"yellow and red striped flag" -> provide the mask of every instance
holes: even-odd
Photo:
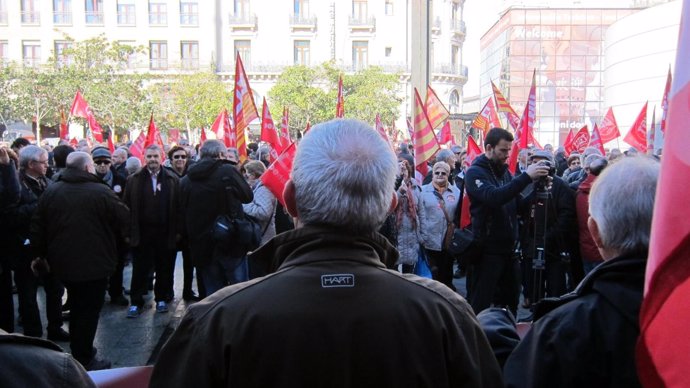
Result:
[[[495,84],[491,82],[494,95],[496,100],[497,106],[497,111],[505,113],[508,120],[511,126],[515,129],[519,128],[521,120],[505,97]]]
[[[428,118],[427,113],[422,104],[420,95],[415,87],[415,94],[413,136],[413,140],[415,155],[415,163],[417,170],[424,175],[428,174],[427,162],[440,148],[434,133],[433,128]]]
[[[425,102],[424,107],[431,126],[434,129],[440,126],[449,116],[449,112],[440,100],[433,89],[429,86],[427,86],[427,93]]]
[[[251,90],[241,59],[239,52],[237,52],[236,58],[235,81],[233,101],[233,115],[235,127],[237,147],[241,163],[248,158],[246,143],[246,130],[252,121],[259,118],[258,112],[256,108]]]
[[[343,75],[339,76],[337,91],[336,114],[336,118],[343,118],[344,116],[344,108],[343,87],[343,83],[342,76]]]

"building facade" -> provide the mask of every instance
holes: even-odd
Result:
[[[332,1],[298,0],[0,0],[0,60],[21,62],[26,66],[41,66],[52,56],[58,58],[69,43],[65,36],[80,40],[103,35],[109,40],[146,48],[148,53],[130,60],[130,71],[166,74],[211,69],[230,84],[234,71],[235,51],[241,55],[257,101],[265,96],[286,66],[297,64],[314,66],[330,60],[346,72],[354,72],[368,66],[381,66],[385,71],[400,74],[400,95],[406,101],[401,104],[398,128],[404,128],[405,117],[410,115],[410,64],[415,53],[410,52],[410,6],[408,0],[336,0]],[[467,80],[467,69],[462,62],[462,47],[466,32],[463,16],[464,0],[427,0],[431,8],[430,37],[430,69],[432,86],[451,112],[459,112],[462,99],[462,88]]]

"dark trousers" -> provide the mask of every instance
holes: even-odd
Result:
[[[213,259],[211,263],[198,269],[201,273],[206,292],[206,296],[210,295],[224,287],[241,282],[247,281],[249,277],[248,263],[246,257],[240,258],[219,257]]]
[[[507,306],[516,316],[520,289],[520,266],[517,258],[512,255],[497,255],[484,253],[473,266],[467,277],[471,277],[471,282],[468,278],[468,300],[476,315],[493,304],[496,306]]]
[[[557,297],[567,293],[566,278],[567,265],[558,258],[547,258],[545,265],[545,269],[537,273],[532,267],[532,258],[525,258],[522,265],[523,287],[523,294],[526,298],[530,298],[532,302],[537,302],[545,297]],[[535,295],[534,291],[539,291],[542,295]],[[538,281],[537,276],[541,276],[541,282]]]
[[[173,288],[173,274],[176,251],[167,247],[166,240],[166,227],[156,228],[142,229],[141,243],[137,248],[133,249],[133,269],[131,283],[131,303],[140,307],[144,306],[144,296],[148,291],[148,278],[151,270],[155,269],[155,278],[154,293],[156,302],[165,301],[169,301],[174,296],[170,293]]]
[[[39,284],[39,279],[33,273],[30,267],[28,260],[22,260],[17,266],[15,273],[15,281],[18,293],[19,310],[22,318],[23,332],[26,336],[42,337],[43,331],[37,300],[37,292]],[[48,320],[48,331],[53,332],[59,330],[62,326],[63,322],[62,317],[62,297],[64,294],[64,288],[62,284],[51,272],[42,277],[42,281],[46,298],[46,313]]]
[[[190,251],[188,247],[182,248],[183,272],[183,295],[187,295],[193,293],[192,287],[194,274],[194,267]]]
[[[120,296],[124,296],[123,277],[124,266],[125,266],[126,253],[119,255],[118,260],[115,271],[109,278],[108,294],[112,299]]]
[[[93,343],[97,329],[100,312],[104,302],[105,294],[108,282],[107,278],[81,282],[65,282],[65,286],[68,291],[71,303],[70,324],[70,346],[73,357],[83,365],[87,365],[91,360],[95,354]]]
[[[14,301],[12,293],[12,272],[9,266],[4,260],[0,260],[0,329],[10,333],[14,332],[14,320],[15,316],[14,311]]]
[[[438,281],[455,291],[455,288],[453,284],[453,266],[454,258],[445,251],[434,251],[426,249],[426,253],[428,258],[432,273],[433,279]]]

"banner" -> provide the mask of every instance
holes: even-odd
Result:
[[[628,133],[625,137],[624,141],[632,146],[639,152],[644,153],[647,147],[647,122],[646,120],[648,103],[645,103],[643,107]]]
[[[233,100],[233,115],[236,134],[236,147],[238,150],[240,162],[244,162],[248,157],[246,143],[246,131],[250,123],[259,117],[254,101],[247,77],[239,52],[237,52],[236,59],[235,78],[235,82]]]
[[[449,112],[440,100],[434,90],[429,86],[427,86],[427,93],[424,106],[430,124],[433,129],[438,127],[446,121],[449,116]]]
[[[268,168],[262,175],[260,179],[263,183],[273,194],[280,203],[285,206],[283,194],[287,181],[289,180],[296,151],[296,147],[295,143],[291,143],[281,155]]]

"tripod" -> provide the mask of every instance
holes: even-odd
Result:
[[[532,295],[533,303],[539,302],[545,296],[544,281],[544,274],[546,266],[546,230],[549,202],[551,195],[541,184],[536,187],[536,196],[532,210],[532,214],[534,229],[533,233],[534,251],[532,257],[533,280]]]

